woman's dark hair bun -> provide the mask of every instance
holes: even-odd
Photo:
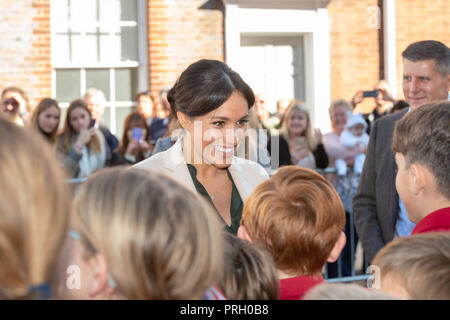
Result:
[[[221,61],[202,59],[190,65],[180,76],[173,87],[169,91],[167,95],[167,99],[170,104],[172,115],[176,118],[176,113],[179,111],[191,117],[200,116],[204,115],[218,108],[228,100],[232,93],[236,91],[240,92],[247,102],[250,109],[254,104],[255,100],[253,92],[249,86],[242,79],[239,74],[234,71]]]

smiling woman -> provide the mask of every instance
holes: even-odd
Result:
[[[254,105],[255,99],[252,90],[242,79],[239,75],[222,62],[214,60],[200,60],[187,68],[167,95],[171,108],[172,115],[178,119],[184,131],[184,135],[168,150],[141,162],[136,166],[148,169],[156,169],[166,173],[191,189],[195,190],[207,198],[218,214],[229,232],[236,234],[241,220],[243,203],[257,185],[269,177],[263,167],[254,162],[235,157],[238,146],[243,141],[246,134],[249,108]]]

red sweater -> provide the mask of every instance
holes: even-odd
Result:
[[[413,234],[433,232],[446,231],[450,231],[450,206],[436,211],[431,213],[424,218],[417,224],[412,233]]]
[[[289,278],[280,280],[280,300],[297,300],[302,299],[305,294],[311,289],[317,285],[325,282],[322,276],[299,276],[297,277]]]

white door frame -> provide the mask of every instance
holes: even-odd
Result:
[[[306,104],[310,108],[312,121],[315,127],[321,129],[324,133],[330,131],[330,122],[328,112],[331,94],[330,83],[330,61],[329,54],[330,50],[329,21],[327,9],[307,10],[279,9],[262,9],[242,8],[237,4],[226,3],[225,22],[226,61],[229,66],[238,71],[240,50],[240,37],[242,33],[274,36],[281,35],[300,35],[304,36],[305,74],[305,82]]]

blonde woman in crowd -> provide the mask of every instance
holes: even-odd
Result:
[[[76,178],[85,178],[95,171],[104,167],[109,157],[105,139],[99,128],[94,128],[91,114],[85,102],[80,99],[72,101],[68,109],[63,129],[57,140],[57,149],[62,156],[64,166],[70,176]]]
[[[42,138],[3,119],[0,119],[0,180],[2,184],[0,195],[0,299],[43,299],[53,297],[56,285],[54,277],[57,268],[56,263],[60,254],[66,231],[68,218],[70,214],[70,194],[64,181],[63,173],[56,163],[55,154]]]
[[[201,299],[210,286],[218,282],[221,276],[223,256],[223,235],[218,220],[207,203],[193,192],[188,190],[166,176],[140,169],[109,168],[92,175],[80,188],[75,201],[74,230],[70,231],[73,237],[71,260],[67,264],[80,266],[81,283],[79,290],[67,290],[63,298],[96,299]]]
[[[33,113],[31,120],[31,124],[32,128],[36,130],[51,144],[55,144],[60,120],[61,111],[57,101],[53,99],[49,98],[43,98],[38,104],[36,108]]]
[[[319,130],[315,131],[312,125],[310,115],[308,109],[303,105],[301,101],[293,100],[284,114],[284,118],[280,130],[280,139],[284,139],[290,148],[285,150],[280,147],[280,152],[288,153],[290,154],[280,154],[280,159],[290,158],[290,164],[311,169],[321,168],[322,169],[328,167],[328,157],[321,140],[322,140],[322,136]]]

